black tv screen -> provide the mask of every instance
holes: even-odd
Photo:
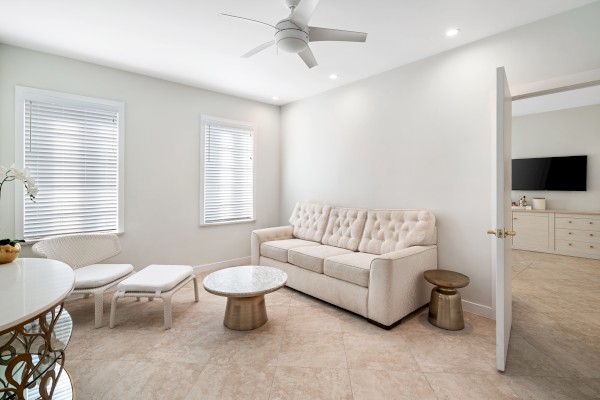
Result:
[[[587,156],[552,157],[540,158],[512,159],[512,190],[537,190],[560,191],[586,191],[587,171]]]

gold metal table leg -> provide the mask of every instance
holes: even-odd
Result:
[[[228,297],[224,320],[224,325],[229,329],[242,331],[255,329],[263,325],[267,322],[267,316],[264,295],[258,295],[260,296],[246,297]]]

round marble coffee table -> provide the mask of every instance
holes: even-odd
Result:
[[[234,330],[253,330],[267,323],[267,316],[264,297],[265,294],[275,291],[284,286],[287,280],[287,274],[279,269],[265,266],[241,266],[222,269],[214,272],[205,277],[203,285],[208,292],[217,295],[227,297],[227,303],[224,320],[224,325],[228,328]]]

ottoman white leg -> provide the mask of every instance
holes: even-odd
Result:
[[[95,305],[95,328],[101,328],[102,326],[103,312],[103,294],[104,293],[101,292],[97,293],[93,293]]]
[[[170,294],[163,297],[164,305],[164,330],[171,329],[172,325],[172,317],[171,298],[171,294]]]
[[[116,313],[116,309],[118,297],[119,297],[118,292],[115,292],[112,299],[111,306],[110,317],[109,322],[109,326],[111,329],[114,328]]]
[[[195,295],[195,302],[199,302],[199,298],[198,285],[196,275],[195,277],[194,275],[193,280]]]

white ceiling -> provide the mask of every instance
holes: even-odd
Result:
[[[296,55],[268,50],[248,59],[241,59],[240,55],[262,43],[272,40],[273,31],[268,27],[219,16],[218,13],[229,13],[274,24],[288,14],[281,0],[39,0],[0,0],[0,42],[60,55],[274,104],[283,104],[310,96],[498,33],[590,3],[594,0],[321,0],[310,22],[314,26],[369,32],[366,43],[315,42],[310,45],[320,65],[309,70]],[[462,28],[459,36],[447,38],[444,31],[455,26]],[[328,78],[333,72],[340,77],[335,81]]]

